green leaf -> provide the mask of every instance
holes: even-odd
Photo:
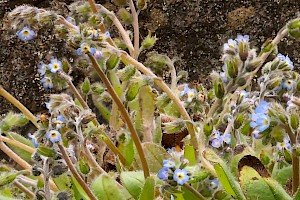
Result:
[[[193,147],[192,146],[186,145],[184,149],[184,158],[185,158],[189,160],[189,164],[190,166],[198,164],[197,163],[196,157],[195,155],[195,151]]]
[[[134,159],[135,152],[134,149],[134,144],[132,139],[130,137],[130,140],[126,143],[121,143],[120,141],[120,145],[119,143],[118,147],[120,150],[123,156],[124,155],[126,159],[126,162],[127,160],[126,166],[130,166]]]
[[[294,200],[299,200],[300,198],[300,187],[299,187],[295,195],[294,196]]]
[[[23,159],[27,162],[30,162],[31,160],[31,153],[28,152],[23,150],[22,148],[17,147],[13,145],[7,144],[12,150],[13,151]],[[18,134],[13,132],[8,132],[10,133],[6,133],[9,138],[13,139],[22,143],[28,146],[33,147],[33,145],[31,141],[22,136]]]
[[[121,185],[115,180],[113,178],[106,174],[102,174],[97,178],[95,180],[92,184],[91,187],[91,189],[97,198],[103,200],[126,200],[132,198],[132,197],[125,188]]]
[[[12,198],[5,196],[4,196],[0,194],[0,199],[3,200],[19,200],[21,199]]]
[[[156,127],[155,125],[154,134],[153,142],[157,144],[161,144],[163,132],[162,133],[161,120],[161,116],[158,116],[155,121]]]
[[[69,190],[70,189],[72,185],[70,177],[68,177],[66,173],[63,174],[58,177],[52,179],[60,191],[67,190]]]
[[[145,182],[144,175],[142,171],[137,171],[135,172],[121,172],[120,178],[122,183],[124,186],[132,196],[136,199],[138,199],[142,190],[143,186]]]
[[[235,197],[237,196],[231,185],[231,182],[228,177],[226,173],[223,169],[220,164],[215,164],[214,167],[215,169],[219,179],[222,184],[222,185],[226,191],[226,192]]]
[[[140,110],[142,122],[143,131],[143,137],[144,135],[143,141],[147,142],[151,142],[153,141],[152,134],[154,126],[153,123],[154,119],[155,105],[155,96],[152,92],[152,90],[150,86],[142,86],[139,91],[139,98]]]
[[[272,178],[279,182],[281,185],[285,186],[288,180],[292,178],[292,174],[293,174],[292,170],[292,166],[283,167],[281,168],[277,162],[276,162],[273,168],[272,174]]]
[[[57,152],[53,149],[43,145],[39,145],[39,149],[38,147],[37,152],[38,153],[44,156],[48,157],[52,157],[52,158],[57,156]]]
[[[146,180],[146,181],[140,196],[139,199],[140,200],[151,200],[155,199],[154,194],[155,196],[155,181],[154,177],[148,177]]]
[[[267,200],[275,200],[275,198],[267,183],[264,180],[259,174],[256,170],[251,167],[247,166],[242,167],[242,168],[240,172],[240,176],[239,178],[241,186],[247,198],[247,199],[252,200],[262,199]]]
[[[170,157],[169,155],[164,148],[159,145],[152,143],[143,143],[142,145],[144,150],[149,169],[151,173],[157,173],[163,166],[163,160],[165,160],[169,158]],[[138,169],[142,169],[142,167],[140,159],[137,153],[135,156],[138,166]]]
[[[74,177],[73,175],[71,176],[72,188],[74,196],[75,199],[78,200],[90,200],[90,199],[86,193],[81,186]]]
[[[238,176],[239,173],[238,168],[239,161],[245,156],[248,155],[252,155],[254,156],[249,147],[246,147],[242,152],[233,156],[230,163],[232,173],[236,176]]]
[[[270,178],[264,178],[265,182],[269,185],[269,187],[273,193],[274,196],[276,200],[292,200],[292,199],[282,187],[278,182]]]

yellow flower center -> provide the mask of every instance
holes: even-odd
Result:
[[[83,49],[83,50],[85,53],[89,52],[89,47],[88,46],[84,46]]]
[[[58,64],[54,64],[53,67],[55,69],[59,69],[59,65]]]
[[[29,31],[25,30],[23,31],[23,35],[29,35]]]
[[[178,173],[177,175],[178,179],[183,179],[184,177],[185,176],[181,173]]]
[[[51,137],[54,138],[58,135],[54,132],[51,132]]]

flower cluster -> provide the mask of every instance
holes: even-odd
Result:
[[[164,181],[166,181],[170,179],[177,182],[177,184],[182,185],[188,181],[189,180],[189,176],[187,170],[185,169],[176,168],[175,163],[173,160],[169,159],[170,160],[164,160],[163,163],[163,167],[158,173],[158,178]]]
[[[214,133],[211,140],[211,146],[215,148],[220,148],[224,143],[227,144],[231,144],[231,135],[230,133],[226,133],[222,135],[221,136],[220,132],[215,129],[213,131]]]
[[[259,132],[263,132],[264,131],[268,128],[269,128],[270,124],[270,119],[268,115],[266,114],[269,108],[269,103],[265,101],[261,101],[259,105],[256,107],[255,112],[251,114],[251,122],[250,124],[251,128],[256,128]]]
[[[48,88],[50,89],[54,87],[53,82],[51,76],[51,74],[56,73],[62,70],[62,62],[58,60],[57,59],[57,58],[52,57],[50,61],[50,64],[47,65],[43,62],[41,62],[38,66],[38,73],[43,77],[41,80],[41,82],[46,89]]]

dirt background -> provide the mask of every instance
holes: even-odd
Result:
[[[196,80],[204,83],[208,82],[208,74],[214,69],[219,69],[223,66],[220,61],[221,49],[224,42],[231,38],[235,38],[237,34],[250,34],[252,46],[258,48],[267,38],[275,36],[277,31],[287,22],[299,15],[300,0],[231,0],[227,1],[219,0],[153,0],[148,3],[147,9],[141,12],[139,17],[141,30],[141,37],[145,37],[149,30],[156,34],[158,41],[154,49],[158,52],[168,54],[171,58],[175,56],[180,58],[182,62],[175,68],[184,69],[189,72],[189,81]],[[42,112],[45,108],[44,103],[46,99],[45,95],[55,91],[45,91],[41,86],[37,72],[36,66],[42,58],[53,56],[60,58],[65,57],[71,61],[75,54],[63,48],[65,42],[56,39],[50,29],[46,28],[40,30],[36,39],[25,43],[16,38],[15,33],[4,28],[0,28],[0,84],[13,95],[28,107],[34,113]],[[44,8],[56,10],[66,17],[68,13],[67,5],[73,1],[13,0],[0,0],[0,26],[4,15],[17,6],[25,3]],[[287,38],[280,44],[279,49],[282,53],[289,55],[295,64],[296,70],[299,69],[299,42]],[[0,115],[15,108],[0,96]],[[111,9],[117,9],[110,1],[96,1],[103,4]],[[75,83],[79,83],[82,79],[79,72],[73,72]]]

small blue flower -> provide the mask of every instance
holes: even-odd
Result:
[[[96,53],[96,49],[95,48],[91,48],[87,43],[83,43],[79,46],[81,47],[77,49],[77,53],[78,55],[82,55],[84,53],[90,53],[94,54]]]
[[[174,172],[173,178],[179,185],[183,185],[185,183],[189,180],[189,177],[187,173],[188,173],[186,169],[176,169]]]
[[[99,37],[100,33],[99,30],[95,29],[91,30],[89,30],[88,33],[90,38],[95,38]]]
[[[261,101],[259,105],[256,107],[255,112],[258,113],[266,113],[267,112],[269,107],[269,103],[265,101]]]
[[[111,37],[109,32],[107,30],[104,35],[105,35],[105,39],[107,39]]]
[[[175,167],[175,162],[173,160],[169,159],[167,160],[163,160],[163,166],[169,168]]]
[[[221,147],[222,143],[222,139],[220,138],[216,138],[212,140],[211,146],[215,148],[217,148]]]
[[[225,142],[227,144],[231,144],[231,134],[227,133],[225,135],[224,133],[221,137],[223,142]]]
[[[42,78],[41,81],[45,89],[49,88],[50,89],[54,87],[52,80],[50,77],[45,76],[45,77]]]
[[[28,133],[28,137],[32,139],[31,140],[34,146],[34,148],[38,148],[39,145],[37,140],[35,136],[36,135],[34,135],[30,133]]]
[[[47,66],[47,65],[42,62],[40,62],[40,64],[38,66],[38,72],[41,76],[45,75],[46,72],[48,67]]]
[[[66,18],[67,21],[76,26],[76,22],[74,18],[69,16],[69,17]]]
[[[262,136],[258,130],[254,130],[252,133],[254,138],[256,139],[260,139],[264,136],[263,135]]]
[[[103,56],[102,52],[97,50],[94,54],[95,59],[99,59],[103,58]]]
[[[55,143],[61,140],[61,134],[56,130],[49,130],[51,131],[47,132],[46,137],[48,139],[53,143]]]
[[[291,146],[290,141],[288,137],[285,137],[283,141],[284,142],[277,142],[277,146],[276,144],[277,149],[281,152],[285,149],[287,150],[291,150]]]
[[[164,181],[168,180],[169,172],[168,171],[168,167],[163,167],[158,173],[158,178]]]
[[[292,71],[294,68],[294,67],[293,63],[288,56],[285,56],[279,53],[277,56],[277,59],[278,57],[280,61],[284,62],[288,63],[287,64],[290,68]]]
[[[252,113],[251,118],[252,122],[251,120],[250,126],[253,128],[256,128],[257,127],[260,133],[261,132],[262,132],[268,128],[269,128],[270,124],[270,119],[268,115],[261,113]]]
[[[191,102],[195,96],[195,91],[194,89],[190,89],[188,86],[188,84],[185,84],[184,86],[184,90],[180,92],[180,96],[183,96],[187,94],[188,100],[187,98],[187,102]]]
[[[48,67],[52,73],[55,73],[62,70],[62,62],[58,60],[57,59],[52,57],[51,60],[51,62],[48,66]]]
[[[70,144],[67,150],[68,150],[69,153],[71,157],[75,158],[73,159],[77,161],[77,160],[74,149],[74,145]]]
[[[59,116],[53,119],[54,124],[56,124],[56,128],[57,130],[61,128],[65,122],[65,120],[63,116],[61,115],[59,115]]]
[[[282,83],[282,88],[284,88],[288,91],[292,90],[292,89],[296,84],[297,83],[293,80],[284,80]]]
[[[33,39],[34,35],[35,37],[35,32],[27,27],[24,27],[22,30],[17,32],[16,34],[21,40],[25,41]]]
[[[213,190],[217,189],[219,185],[219,181],[216,179],[212,179],[214,180],[209,180],[209,184],[208,188],[209,190]]]
[[[248,42],[250,38],[249,35],[243,35],[245,36],[240,35],[239,34],[235,40],[238,42]]]
[[[241,90],[239,94],[240,94],[240,96],[244,97],[244,99],[248,97],[250,93],[251,92],[246,92],[245,90]]]

